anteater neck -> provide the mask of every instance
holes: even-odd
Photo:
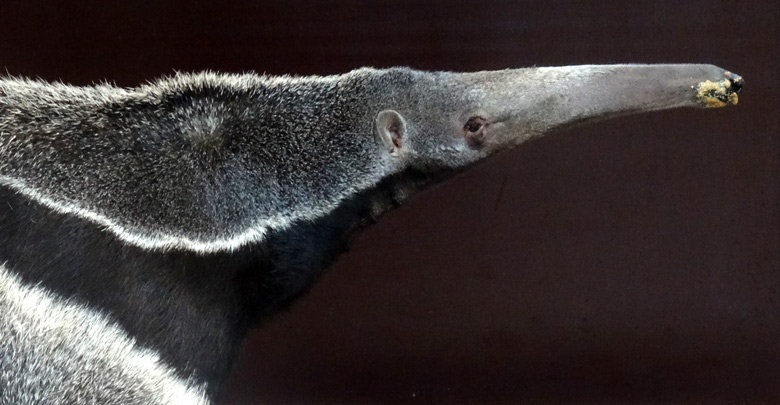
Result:
[[[235,251],[209,254],[151,251],[128,245],[91,223],[71,215],[55,214],[46,208],[6,188],[0,187],[0,218],[0,260],[26,284],[35,285],[104,313],[116,322],[142,346],[158,352],[164,362],[180,372],[181,377],[207,383],[210,394],[215,395],[227,375],[242,340],[250,326],[284,309],[305,292],[346,247],[349,237],[378,218],[383,213],[395,207],[412,192],[428,182],[427,176],[413,172],[407,172],[382,181],[377,187],[347,199],[336,209],[315,221],[302,221],[282,230],[271,233],[264,241]]]

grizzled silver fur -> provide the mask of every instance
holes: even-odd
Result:
[[[102,224],[127,242],[151,248],[182,248],[204,251],[228,249],[261,239],[268,228],[283,227],[295,218],[318,216],[332,208],[342,197],[375,182],[390,170],[382,159],[375,159],[376,143],[361,134],[370,131],[370,118],[357,123],[349,117],[360,107],[346,99],[369,90],[372,75],[354,74],[339,78],[304,79],[206,74],[182,75],[135,89],[121,89],[105,85],[85,88],[20,80],[0,81],[0,181],[55,209],[83,216]]]

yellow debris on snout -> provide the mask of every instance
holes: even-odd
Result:
[[[738,102],[738,97],[737,93],[732,86],[732,81],[725,79],[717,82],[713,82],[709,80],[699,83],[696,87],[697,94],[696,96],[698,101],[705,107],[712,108],[723,107],[729,105],[736,105]]]

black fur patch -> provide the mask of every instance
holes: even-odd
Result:
[[[178,370],[183,378],[194,376],[197,380],[208,382],[211,391],[220,386],[249,327],[286,308],[297,298],[304,294],[347,245],[349,238],[355,231],[376,220],[376,215],[400,204],[398,192],[404,187],[418,186],[428,181],[421,173],[408,172],[382,182],[374,189],[348,199],[329,214],[315,221],[300,221],[284,230],[270,233],[264,242],[248,246],[234,252],[203,254],[191,252],[168,252],[148,251],[127,245],[90,222],[69,215],[57,214],[7,188],[0,188],[0,258],[27,283],[39,285],[63,297],[74,299],[109,315],[143,346],[156,350],[165,362]]]

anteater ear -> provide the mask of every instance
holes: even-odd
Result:
[[[391,154],[396,154],[405,140],[406,134],[406,124],[404,118],[397,112],[393,110],[384,110],[378,113],[375,123],[376,123],[375,136],[380,145],[385,148]]]

